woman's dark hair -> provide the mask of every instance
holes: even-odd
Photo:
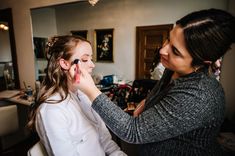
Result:
[[[193,58],[192,66],[200,65],[204,64],[204,61],[209,61],[214,62],[221,57],[227,52],[231,45],[231,44],[235,42],[235,17],[229,13],[225,11],[217,9],[209,9],[207,10],[203,10],[191,13],[178,20],[176,24],[183,28],[184,32],[186,47]]]
[[[29,120],[28,127],[31,128],[35,128],[34,126],[36,115],[37,112],[40,105],[44,102],[50,103],[54,103],[54,104],[64,100],[68,95],[69,92],[67,82],[68,82],[67,77],[67,71],[61,68],[59,61],[61,59],[69,60],[72,55],[73,55],[73,51],[79,43],[83,42],[87,42],[90,43],[90,42],[83,38],[78,36],[70,35],[67,35],[63,36],[57,36],[50,38],[48,42],[47,41],[46,53],[46,57],[48,62],[47,67],[45,71],[46,72],[46,76],[42,84],[38,97],[35,102],[29,115]],[[48,100],[49,97],[58,92],[61,98],[57,101],[54,101]]]

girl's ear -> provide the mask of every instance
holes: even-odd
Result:
[[[61,60],[59,62],[61,67],[66,70],[69,70],[70,66],[70,63],[67,61],[63,59],[59,59]]]

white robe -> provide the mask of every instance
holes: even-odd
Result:
[[[94,154],[97,156],[105,156],[105,154],[112,156],[122,156],[127,154],[122,152],[115,142],[111,140],[111,136],[109,132],[104,123],[96,112],[92,110],[90,101],[86,95],[79,91],[77,95],[70,93],[68,97],[63,101],[57,104],[53,104],[43,103],[40,107],[39,113],[37,114],[36,121],[36,128],[39,135],[41,141],[44,145],[47,151],[48,155],[63,156],[94,156]],[[49,98],[50,100],[55,99],[60,99],[59,93]]]
[[[162,76],[165,69],[165,68],[162,64],[161,62],[155,67],[153,72],[151,72],[151,79],[158,80],[160,80]]]

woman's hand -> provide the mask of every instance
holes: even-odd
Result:
[[[145,99],[141,101],[135,109],[133,113],[134,118],[135,117],[139,116],[139,113],[140,115],[143,111],[145,106]]]
[[[73,83],[75,83],[74,85],[88,96],[92,102],[99,94],[101,94],[100,90],[96,87],[94,82],[90,74],[82,67],[81,63],[78,63],[79,70],[78,68],[80,75],[80,81],[76,83],[75,81],[75,79]],[[74,77],[76,69],[76,65],[74,65],[76,64],[72,65],[69,71],[69,74],[72,76],[70,77]]]

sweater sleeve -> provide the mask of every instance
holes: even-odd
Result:
[[[102,94],[97,97],[93,102],[92,106],[98,113],[104,121],[109,128],[118,136],[123,140],[130,143],[140,144],[147,143],[156,142],[164,140],[186,133],[190,131],[198,128],[211,121],[208,120],[217,120],[214,117],[216,113],[220,113],[220,107],[212,108],[220,103],[224,103],[223,99],[215,101],[215,104],[207,99],[214,99],[211,93],[196,89],[196,90],[189,86],[184,88],[184,91],[180,89],[169,92],[166,97],[154,104],[154,106],[142,112],[142,114],[135,118],[126,113],[108,99],[106,95]],[[219,97],[220,90],[215,93]]]

